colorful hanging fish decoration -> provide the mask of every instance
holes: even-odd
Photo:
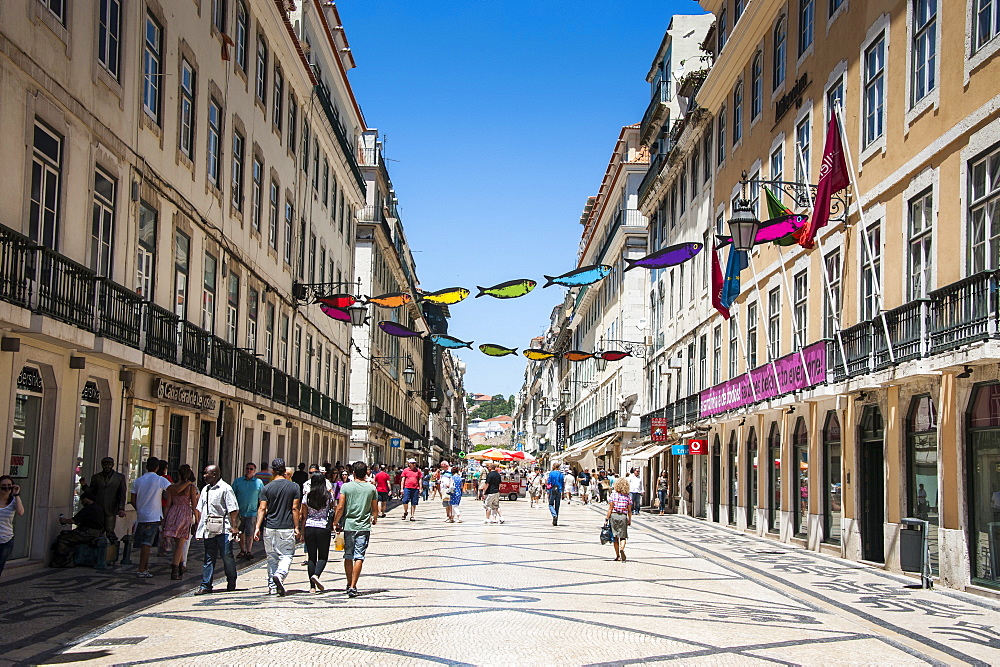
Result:
[[[564,352],[563,357],[570,361],[577,362],[589,359],[595,356],[594,353],[591,353],[575,350]]]
[[[603,351],[598,356],[602,359],[606,361],[619,361],[627,357],[632,356],[631,353],[622,351]]]
[[[479,347],[480,351],[489,356],[500,357],[516,354],[517,352],[517,348],[509,348],[494,344],[481,344]]]
[[[443,348],[453,349],[465,347],[471,349],[472,341],[466,342],[450,336],[442,334],[434,334],[428,337],[432,343]]]
[[[399,307],[407,304],[411,302],[412,298],[409,294],[401,292],[393,292],[374,297],[369,297],[368,302],[382,307],[391,308]]]
[[[546,275],[542,276],[548,281],[543,285],[543,289],[554,284],[569,287],[590,285],[601,280],[610,274],[613,267],[606,265],[593,265],[582,267],[559,276],[554,277]]]
[[[351,295],[345,294],[337,294],[328,296],[320,297],[316,300],[320,303],[334,308],[345,309],[357,302],[357,298]]]
[[[557,356],[557,352],[552,352],[541,349],[526,349],[521,353],[530,360],[537,361],[548,359]]]
[[[460,302],[470,295],[470,290],[460,287],[451,287],[434,292],[422,294],[420,300],[432,303],[446,305],[452,305]]]
[[[693,242],[688,242],[667,247],[636,260],[625,258],[628,265],[624,270],[626,271],[638,267],[649,269],[660,269],[680,264],[694,257],[703,247],[703,243]]]
[[[538,283],[536,281],[528,279],[515,279],[498,284],[491,287],[486,287],[476,286],[480,291],[476,298],[487,295],[500,299],[507,299],[520,297],[532,291]]]
[[[339,321],[349,322],[352,321],[348,312],[340,308],[329,306],[321,302],[320,306],[321,310],[328,316]]]
[[[384,332],[392,336],[405,338],[412,337],[422,337],[421,333],[408,328],[398,323],[390,321],[380,321],[377,326]]]
[[[759,227],[754,239],[754,244],[779,241],[805,225],[808,220],[808,216],[798,215],[785,215],[762,222]],[[721,236],[717,236],[718,242],[717,247],[722,247],[733,242],[731,236]]]

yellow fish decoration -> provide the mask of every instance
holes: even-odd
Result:
[[[548,351],[541,349],[526,349],[521,353],[530,360],[536,361],[548,359],[557,356],[557,353]]]
[[[421,296],[421,300],[436,304],[453,305],[463,300],[470,295],[470,290],[460,287],[452,287],[436,291],[437,292],[426,293]]]

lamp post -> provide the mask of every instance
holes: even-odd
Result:
[[[730,232],[732,237],[733,249],[741,251],[750,251],[753,247],[756,234],[759,228],[760,222],[748,200],[741,196],[734,208],[729,223]]]

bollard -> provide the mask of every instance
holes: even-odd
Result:
[[[121,540],[122,546],[120,550],[122,552],[120,564],[123,565],[129,565],[133,564],[131,558],[131,550],[133,537],[131,533],[122,536]]]
[[[109,544],[107,537],[103,535],[95,541],[97,552],[96,561],[94,567],[97,570],[103,570],[107,569],[107,552]]]

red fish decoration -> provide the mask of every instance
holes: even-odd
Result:
[[[631,353],[622,351],[604,351],[599,355],[603,360],[608,361],[619,361],[627,357],[632,356]]]
[[[357,302],[357,298],[351,295],[345,294],[339,294],[337,295],[326,296],[316,299],[320,303],[334,308],[345,309]]]

